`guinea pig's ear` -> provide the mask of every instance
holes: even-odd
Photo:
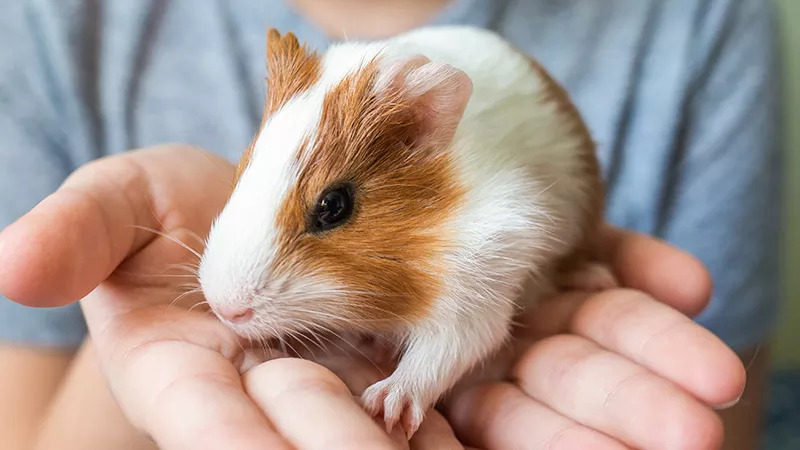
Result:
[[[268,29],[266,45],[266,56],[268,68],[271,70],[285,64],[287,59],[304,52],[298,40],[294,34],[290,32],[283,35],[275,28]]]
[[[266,51],[267,67],[269,76],[268,81],[270,100],[267,111],[273,111],[286,102],[293,95],[309,87],[320,76],[320,63],[318,55],[300,43],[295,35],[291,32],[281,35],[276,29],[272,28],[267,32]]]
[[[414,109],[419,122],[414,142],[422,142],[435,146],[446,146],[451,142],[471,96],[473,87],[472,82],[466,73],[450,65],[431,61],[423,56],[418,55],[392,61],[385,66],[376,81],[376,87],[380,90],[385,90],[398,93],[404,101],[409,103]]]

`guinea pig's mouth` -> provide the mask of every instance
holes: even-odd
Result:
[[[324,327],[315,325],[302,319],[293,320],[286,318],[280,318],[273,314],[268,314],[255,308],[247,308],[247,311],[240,312],[235,316],[214,311],[220,321],[239,336],[248,340],[266,342],[265,341],[286,339],[299,336],[303,334],[315,334],[324,331]]]
[[[303,276],[282,276],[254,281],[237,281],[240,277],[232,277],[236,282],[232,283],[225,277],[209,277],[201,282],[210,307],[221,323],[241,338],[256,342],[266,343],[295,340],[301,345],[314,345],[340,333],[347,334],[365,327],[356,313],[347,309],[348,302],[344,301],[347,293],[340,285],[326,280],[323,276],[307,274]],[[269,271],[258,269],[257,273],[264,273]]]
[[[231,320],[231,318],[219,313],[215,312],[219,320],[227,327],[241,337],[249,339],[262,340],[273,338],[281,338],[292,332],[284,326],[281,326],[277,321],[265,318],[250,309],[250,312],[245,315],[241,320]]]
[[[249,342],[249,346],[276,349],[287,355],[298,357],[315,356],[319,353],[325,354],[332,350],[339,350],[343,347],[348,348],[350,344],[337,343],[337,341],[345,342],[348,340],[343,336],[351,333],[343,333],[339,330],[335,331],[325,326],[288,320],[284,322],[273,320],[263,319],[245,324],[235,324],[223,323],[240,337]]]

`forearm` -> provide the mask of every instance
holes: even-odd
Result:
[[[31,347],[1,344],[0,352],[0,400],[0,448],[11,450],[28,449],[33,444],[44,416],[72,359],[72,353],[39,349]]]
[[[78,449],[83,450],[120,448],[149,450],[157,448],[155,444],[133,427],[123,414],[107,385],[97,364],[91,344],[87,341],[77,354],[74,361],[61,386],[43,423],[35,449],[40,450],[56,449],[61,450]]]

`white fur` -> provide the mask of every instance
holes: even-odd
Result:
[[[275,256],[275,219],[280,205],[296,178],[296,168],[292,165],[293,153],[306,135],[312,132],[320,114],[316,105],[304,98],[295,98],[286,104],[281,113],[273,115],[269,123],[257,138],[250,165],[246,169],[223,212],[213,224],[199,270],[199,277],[205,295],[211,306],[242,306],[259,307],[254,302],[253,293],[272,289],[268,279],[270,266]]]
[[[580,162],[577,151],[583,143],[571,134],[555,105],[540,103],[543,81],[531,67],[530,61],[492,33],[464,27],[415,31],[390,41],[388,48],[403,54],[421,53],[434,61],[450,64],[466,72],[473,82],[474,91],[453,143],[459,157],[464,177],[471,189],[467,203],[453,222],[458,244],[448,259],[453,269],[445,281],[445,292],[429,319],[412,327],[405,352],[396,371],[387,379],[370,388],[365,394],[368,405],[377,410],[376,402],[381,402],[388,423],[403,414],[411,415],[412,428],[421,421],[421,414],[471,368],[501,346],[507,336],[520,291],[527,276],[542,269],[542,265],[572,248],[576,243],[590,188],[589,181],[578,176]],[[536,172],[543,162],[552,169],[546,173]],[[403,412],[405,402],[411,403]]]
[[[543,83],[526,58],[493,33],[466,27],[441,27],[415,31],[380,43],[345,43],[333,47],[324,55],[322,79],[308,91],[296,97],[272,117],[257,140],[253,157],[230,201],[214,225],[200,269],[200,280],[211,306],[253,304],[252,292],[270,290],[267,276],[274,251],[273,226],[278,207],[295,176],[293,157],[302,138],[313,135],[325,93],[346,75],[381,53],[388,60],[422,54],[436,63],[448,64],[465,72],[473,82],[473,93],[452,144],[463,181],[469,192],[467,201],[445,227],[453,237],[456,250],[447,255],[448,273],[444,281],[444,290],[429,318],[406,329],[406,347],[398,367],[390,377],[367,390],[364,395],[365,404],[375,411],[383,410],[388,424],[406,414],[412,432],[420,423],[423,412],[472,367],[502,345],[517,305],[518,294],[527,276],[542,270],[546,263],[570,250],[576,243],[590,187],[587,180],[578,175],[580,138],[572,135],[556,105],[541,103]],[[321,278],[318,283],[330,292],[347,284]],[[281,312],[272,307],[270,313],[280,316]],[[543,164],[550,168],[547,172],[540,171]],[[305,292],[309,299],[315,292]]]

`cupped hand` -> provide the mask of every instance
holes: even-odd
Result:
[[[703,266],[692,257],[652,238],[608,227],[604,232],[602,258],[612,267],[623,288],[594,294],[570,292],[546,301],[521,322],[514,344],[518,356],[511,370],[511,381],[482,383],[457,392],[447,403],[447,415],[462,442],[482,448],[571,449],[716,449],[722,445],[723,429],[714,410],[733,405],[741,396],[745,381],[745,369],[736,354],[709,332],[688,318],[702,310],[710,297],[711,282]]]
[[[239,374],[263,359],[211,316],[197,308],[189,310],[199,299],[189,294],[176,302],[176,285],[193,280],[190,273],[164,272],[176,264],[193,264],[211,222],[227,198],[234,169],[227,161],[191,147],[166,146],[99,160],[77,171],[58,192],[0,234],[0,293],[31,306],[59,306],[80,298],[101,364],[114,393],[129,418],[164,448],[403,448],[402,436],[389,436],[361,410],[352,395],[381,376],[364,361],[331,358],[321,364],[281,357],[256,366],[243,377]],[[734,402],[743,390],[744,370],[735,354],[687,317],[700,311],[709,299],[710,283],[704,268],[691,257],[647,237],[608,228],[604,238],[605,258],[626,288],[592,295],[569,293],[546,302],[525,320],[514,341],[520,356],[512,370],[513,382],[481,383],[459,392],[444,406],[449,422],[433,410],[412,442],[413,448],[459,448],[451,424],[462,442],[482,448],[716,448],[721,440],[721,427],[712,409]]]
[[[31,306],[61,306],[80,299],[98,358],[115,397],[132,423],[153,438],[162,449],[401,448],[408,446],[399,432],[390,436],[362,411],[345,381],[355,385],[376,375],[351,365],[342,371],[344,381],[323,366],[291,358],[272,359],[241,375],[268,356],[242,345],[237,337],[201,307],[195,309],[201,295],[183,295],[177,286],[195,279],[190,271],[167,270],[178,265],[189,267],[195,263],[210,224],[227,199],[234,169],[226,160],[197,149],[171,145],[101,159],[76,171],[58,191],[0,234],[0,291],[9,298]],[[458,444],[443,419],[434,413],[420,436],[442,448]]]

